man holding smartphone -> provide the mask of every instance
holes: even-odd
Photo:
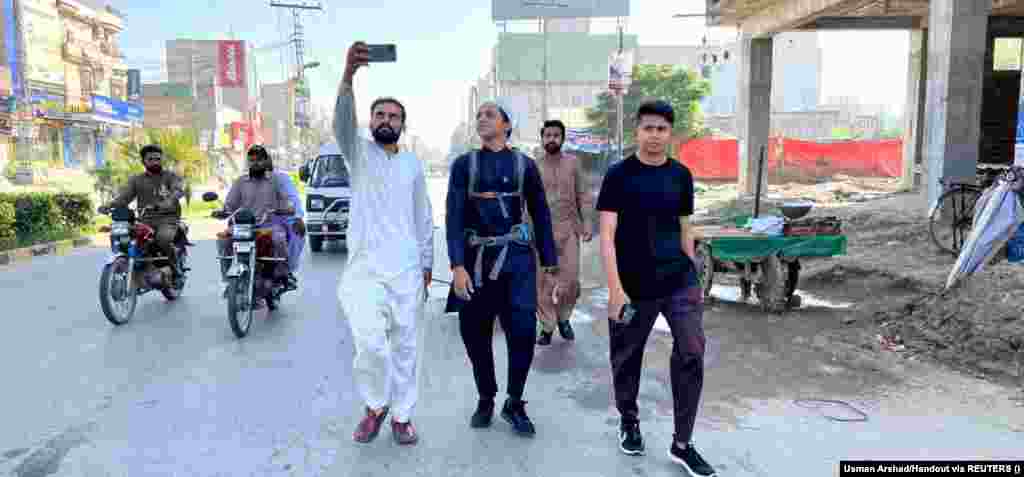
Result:
[[[365,414],[352,436],[356,442],[368,443],[376,438],[388,413],[392,410],[391,432],[398,444],[409,445],[418,442],[418,435],[410,420],[417,398],[417,322],[422,312],[431,280],[433,260],[433,219],[422,163],[413,152],[399,150],[398,141],[408,119],[404,106],[393,98],[379,98],[370,106],[370,130],[374,140],[363,139],[358,133],[352,82],[357,69],[368,64],[372,57],[365,43],[357,42],[349,49],[346,66],[338,94],[333,126],[336,139],[350,172],[352,195],[348,238],[348,261],[338,288],[339,301],[351,328],[355,347],[354,376],[365,403]]]
[[[610,168],[603,182],[596,207],[600,214],[600,240],[609,290],[609,316],[610,356],[616,405],[621,417],[619,436],[620,451],[628,455],[643,455],[645,448],[639,425],[637,401],[645,346],[659,313],[665,316],[674,340],[670,364],[675,430],[668,456],[694,477],[714,476],[714,470],[699,454],[691,440],[702,388],[705,339],[702,325],[703,295],[697,279],[697,267],[693,231],[688,219],[694,212],[694,190],[692,174],[684,165],[668,156],[674,122],[674,109],[666,101],[654,100],[641,103],[635,118],[638,151]]]

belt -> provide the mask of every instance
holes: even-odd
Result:
[[[476,260],[474,266],[474,275],[473,280],[476,287],[483,287],[482,272],[483,254],[486,247],[502,247],[498,257],[493,266],[488,277],[492,281],[497,279],[506,259],[509,245],[513,243],[526,246],[530,246],[529,233],[529,228],[527,224],[517,224],[505,235],[490,237],[481,237],[472,229],[466,230],[468,246],[477,248]]]

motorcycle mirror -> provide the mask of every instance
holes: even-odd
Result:
[[[299,177],[302,182],[307,182],[309,179],[309,170],[308,166],[304,165],[300,167],[299,172]]]
[[[218,200],[219,197],[217,193],[215,192],[210,191],[210,192],[203,193],[202,198],[204,202],[210,202]]]
[[[107,233],[111,232],[111,226],[109,225],[103,225],[98,228],[98,232],[101,233]]]

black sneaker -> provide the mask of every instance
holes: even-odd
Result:
[[[645,454],[645,448],[641,431],[638,423],[632,423],[630,424],[624,424],[620,426],[619,435],[620,449],[624,454],[637,456]]]
[[[543,346],[547,346],[551,344],[553,335],[553,332],[541,331],[540,336],[537,341],[537,344]]]
[[[558,327],[560,334],[565,340],[570,341],[574,341],[575,337],[574,332],[570,323],[568,320],[558,321]]]
[[[489,427],[491,424],[494,410],[494,403],[493,399],[479,399],[477,409],[472,416],[470,424],[472,428],[482,428]]]
[[[533,424],[525,411],[525,407],[526,401],[509,398],[505,403],[501,412],[501,416],[512,426],[515,432],[523,436],[533,436],[536,432]]]
[[[678,445],[674,443],[670,446],[669,455],[672,461],[682,466],[691,477],[714,477],[716,474],[712,466],[705,461],[695,448],[691,442],[685,449],[680,449]]]

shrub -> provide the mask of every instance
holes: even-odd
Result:
[[[0,249],[4,249],[12,247],[16,244],[17,237],[15,228],[16,216],[13,204],[6,202],[0,202]]]
[[[70,231],[79,231],[91,224],[95,215],[93,202],[91,198],[88,194],[80,193],[70,193],[62,192],[54,195],[54,199],[62,215],[62,225],[65,230]]]
[[[34,192],[30,193],[8,193],[0,194],[0,248],[10,248],[14,246],[26,246],[79,234],[92,224],[94,218],[93,203],[88,194],[61,192],[57,193]]]

